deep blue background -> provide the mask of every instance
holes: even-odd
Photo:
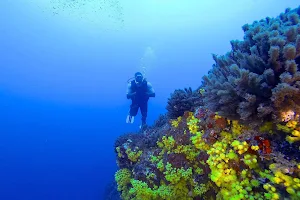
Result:
[[[174,89],[191,86],[195,89],[201,82],[201,78],[210,68],[213,63],[210,53],[223,54],[230,49],[230,39],[242,39],[243,34],[240,26],[268,16],[275,17],[287,7],[296,8],[298,0],[279,1],[265,0],[225,1],[217,0],[204,3],[200,1],[149,1],[111,1],[111,5],[104,5],[101,13],[92,15],[88,9],[64,7],[68,1],[58,0],[33,1],[27,0],[14,1],[2,0],[0,4],[0,200],[38,200],[42,199],[49,200],[73,199],[88,200],[101,199],[105,185],[113,179],[113,174],[117,168],[113,146],[115,138],[126,132],[138,130],[140,115],[136,119],[136,123],[132,125],[124,124],[130,102],[125,97],[127,81],[137,70],[141,70],[141,58],[145,59],[146,75],[156,91],[157,97],[149,102],[149,116],[148,121],[151,125],[160,113],[165,113],[166,100]],[[120,9],[113,9],[117,2]],[[149,57],[147,49],[153,52]],[[93,5],[93,0],[86,1]],[[54,14],[53,1],[56,7]]]

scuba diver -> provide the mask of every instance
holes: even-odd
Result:
[[[141,72],[136,72],[134,78],[135,79],[130,82],[129,82],[127,90],[127,99],[131,99],[132,101],[130,108],[129,113],[126,119],[126,123],[133,123],[134,121],[134,117],[137,115],[139,108],[142,116],[142,123],[140,127],[141,130],[143,130],[147,127],[146,122],[148,105],[148,101],[150,97],[155,97],[155,92],[150,82],[146,81]]]

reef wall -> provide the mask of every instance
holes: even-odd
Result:
[[[294,10],[288,9],[275,18],[267,18],[242,27],[245,33],[243,41],[232,41],[232,50],[225,55],[221,56],[213,55],[215,62],[212,68],[199,84],[199,88],[194,91],[190,89],[177,90],[171,95],[167,106],[168,114],[159,118],[153,126],[140,133],[130,133],[120,136],[115,143],[115,151],[119,169],[114,176],[122,199],[151,200],[160,200],[233,199],[300,199],[300,152],[299,148],[300,140],[300,72],[298,67],[300,58],[300,7]]]

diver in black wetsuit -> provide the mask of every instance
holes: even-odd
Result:
[[[155,92],[150,82],[146,81],[143,76],[142,73],[138,72],[135,75],[134,80],[133,80],[128,84],[127,93],[127,99],[131,99],[132,100],[132,104],[130,106],[130,110],[126,120],[127,123],[132,123],[134,122],[134,118],[137,114],[139,109],[140,109],[142,117],[142,124],[140,127],[142,130],[146,128],[146,122],[148,106],[148,101],[150,97],[155,97]]]

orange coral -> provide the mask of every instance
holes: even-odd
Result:
[[[254,138],[258,143],[258,145],[260,149],[265,154],[270,154],[272,151],[270,143],[271,142],[267,139],[262,138],[264,137],[259,136],[255,136]]]

